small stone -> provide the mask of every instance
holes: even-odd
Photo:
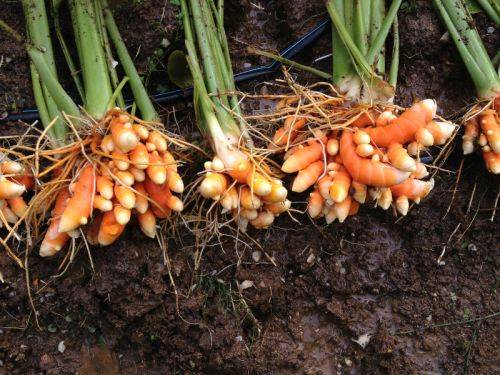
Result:
[[[161,44],[164,48],[168,47],[171,43],[170,42],[167,38],[163,38],[161,42]]]
[[[252,65],[253,64],[247,62],[243,64],[243,67],[246,68],[250,68]]]
[[[57,348],[60,353],[64,353],[64,352],[66,349],[66,347],[64,343],[64,339],[63,341],[60,341],[57,347]]]
[[[308,256],[307,261],[308,264],[313,264],[315,262],[316,256],[315,257],[314,253],[312,253]]]
[[[352,360],[348,359],[350,358],[345,358],[345,363],[349,368],[352,364]]]
[[[244,280],[240,285],[240,290],[244,290],[249,288],[253,286],[254,285],[253,281],[249,280]]]
[[[488,27],[487,29],[487,33],[490,34],[494,33],[495,29],[494,27]]]
[[[352,341],[356,342],[359,345],[363,348],[364,348],[367,346],[371,339],[371,334],[367,333],[365,333],[361,335],[356,339],[352,339]]]
[[[237,342],[241,342],[243,341],[243,337],[240,335],[239,335],[235,337],[235,341]]]
[[[475,244],[471,243],[468,246],[468,250],[474,252],[478,251],[477,250],[477,246]]]
[[[429,323],[432,319],[432,315],[430,315],[426,317],[426,319]]]
[[[252,258],[254,262],[259,262],[261,259],[262,253],[259,251],[256,251],[252,252]]]

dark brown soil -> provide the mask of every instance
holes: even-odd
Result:
[[[299,225],[289,218],[281,218],[272,230],[251,233],[260,246],[227,240],[222,247],[206,247],[199,269],[194,270],[194,240],[184,228],[182,241],[170,241],[167,266],[155,241],[146,240],[133,226],[113,247],[92,250],[94,272],[84,251],[80,252],[70,270],[62,278],[52,278],[61,259],[42,260],[34,254],[30,257],[31,285],[41,329],[37,329],[27,296],[25,277],[5,254],[0,254],[0,269],[6,282],[0,284],[0,374],[175,374],[179,373],[254,374],[493,374],[499,372],[498,311],[498,216],[490,222],[499,180],[487,174],[478,155],[465,159],[460,181],[456,184],[461,157],[458,146],[443,168],[452,172],[439,172],[434,192],[405,218],[397,220],[389,213],[367,207],[343,224],[315,226],[302,216]],[[474,89],[452,45],[438,42],[444,31],[428,1],[411,1],[400,17],[402,57],[398,98],[405,106],[415,98],[436,97],[444,115],[451,115],[473,99]],[[233,0],[226,5],[229,38],[237,54],[235,69],[261,61],[245,54],[244,43],[280,49],[307,29],[299,23],[322,11],[321,0],[259,1]],[[137,62],[142,73],[164,37],[174,43],[176,32],[174,7],[167,1],[139,1],[118,5],[118,20],[131,51],[138,51]],[[27,62],[21,47],[0,33],[0,53],[4,62],[0,69],[0,109],[6,110],[33,106]],[[23,27],[20,5],[12,2],[0,2],[0,15],[20,32]],[[498,35],[487,34],[488,20],[479,14],[481,30],[491,51],[498,51]],[[315,57],[328,53],[328,36],[308,54]],[[250,279],[254,286],[238,293],[238,283]],[[10,123],[7,129],[19,129],[19,125]],[[264,252],[274,259],[274,266]]]

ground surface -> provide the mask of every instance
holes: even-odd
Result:
[[[266,374],[456,374],[460,373],[487,374],[499,373],[498,319],[490,316],[500,310],[498,293],[498,217],[490,222],[499,180],[486,173],[479,157],[473,156],[465,160],[459,183],[455,173],[440,172],[433,194],[405,218],[397,221],[389,212],[366,208],[342,225],[314,226],[304,217],[299,224],[282,217],[271,231],[251,233],[261,247],[226,241],[223,248],[206,248],[199,268],[194,270],[194,241],[187,233],[169,247],[167,267],[155,242],[146,239],[135,229],[129,231],[113,247],[93,250],[94,272],[83,251],[63,278],[53,279],[60,259],[43,260],[31,255],[31,286],[41,328],[37,329],[27,297],[25,277],[4,254],[0,252],[0,269],[6,282],[0,284],[0,374],[138,374],[202,373],[225,374],[245,373]],[[415,98],[436,97],[443,115],[451,115],[471,100],[474,90],[451,44],[439,41],[444,31],[428,1],[407,1],[400,17],[402,53],[398,101],[407,106]],[[236,71],[259,62],[260,58],[245,55],[245,44],[280,49],[324,16],[320,0],[227,1],[227,27],[235,57]],[[162,59],[151,59],[167,52],[165,40],[174,44],[177,36],[175,9],[167,0],[141,1],[126,4],[116,2],[119,25],[143,75],[153,70],[151,86],[163,86]],[[0,33],[0,112],[33,107],[27,61],[21,47]],[[19,3],[0,2],[1,17],[21,33],[24,25]],[[487,32],[488,22],[479,15],[480,28],[490,50],[498,50],[498,36]],[[328,36],[301,58],[305,61],[328,53]],[[443,168],[455,172],[460,165],[461,155],[456,149]],[[239,293],[236,283],[251,279],[255,286]],[[3,135],[23,128],[15,123],[2,124]],[[458,188],[448,213],[455,184]],[[436,261],[446,246],[441,265]],[[261,10],[251,5],[267,3]],[[244,90],[254,90],[254,85],[245,85]],[[169,269],[177,288],[172,286]],[[264,253],[274,258],[275,266]]]

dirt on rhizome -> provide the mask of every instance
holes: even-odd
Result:
[[[311,223],[307,217],[299,215],[300,223],[283,215],[269,231],[249,231],[255,242],[225,238],[221,246],[205,247],[200,262],[195,262],[196,240],[188,230],[180,230],[178,239],[169,241],[167,263],[156,241],[147,239],[133,226],[113,247],[92,249],[93,269],[85,252],[81,252],[63,277],[54,278],[62,256],[43,260],[33,252],[30,258],[30,286],[39,324],[38,328],[27,294],[26,276],[3,251],[0,255],[0,374],[137,374],[203,373],[310,374],[365,374],[369,373],[450,374],[462,373],[489,374],[499,372],[498,357],[498,215],[491,222],[499,181],[487,173],[479,155],[469,156],[464,161],[457,145],[437,176],[436,187],[429,197],[402,219],[368,206],[342,224]],[[408,107],[415,99],[436,98],[441,116],[454,116],[472,99],[473,87],[452,43],[443,37],[444,29],[429,1],[404,1],[400,14],[401,62],[396,103]],[[231,0],[226,2],[226,25],[236,72],[268,61],[246,53],[248,45],[271,50],[281,49],[326,16],[322,0],[264,1]],[[113,1],[119,27],[142,75],[146,76],[151,93],[168,88],[165,63],[168,52],[177,47],[182,34],[175,1]],[[0,114],[33,107],[28,60],[22,47],[0,32]],[[164,106],[164,122],[178,127],[196,143],[202,139],[193,126],[194,116],[188,102]],[[2,18],[23,35],[24,25],[20,3],[5,1],[0,3]],[[481,35],[491,52],[498,50],[498,35],[487,18],[476,14]],[[300,55],[299,60],[307,64],[331,50],[328,32],[315,45]],[[27,127],[17,122],[2,122],[1,135],[21,134]],[[261,81],[242,85],[240,90],[252,93],[266,93],[272,85]],[[247,113],[264,109],[270,103],[244,102]],[[292,70],[292,74],[301,83],[313,83],[314,77]],[[324,58],[316,67],[329,70],[330,61]],[[202,166],[202,157],[188,169],[191,173]],[[282,75],[268,76],[269,83]]]

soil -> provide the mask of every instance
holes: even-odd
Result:
[[[390,213],[368,207],[342,224],[312,224],[307,218],[298,216],[299,222],[282,216],[271,230],[249,233],[256,240],[226,238],[221,246],[205,247],[199,267],[195,269],[196,240],[184,228],[181,238],[169,243],[167,263],[155,241],[145,239],[133,226],[113,247],[92,249],[93,270],[85,251],[81,251],[64,277],[55,277],[61,257],[43,260],[34,254],[30,258],[30,285],[41,328],[37,327],[27,294],[25,276],[4,253],[0,253],[0,271],[5,281],[0,284],[0,374],[174,374],[181,373],[238,374],[488,374],[499,373],[498,276],[498,215],[490,221],[500,180],[487,173],[478,155],[465,158],[460,179],[456,177],[462,158],[457,146],[439,173],[433,193],[403,219],[397,219]],[[452,44],[439,41],[445,31],[428,1],[408,1],[400,15],[401,61],[398,102],[408,106],[415,98],[436,97],[443,115],[451,116],[473,99],[473,87]],[[278,50],[303,33],[323,13],[321,0],[229,1],[226,5],[226,23],[237,71],[262,60],[246,54],[245,43]],[[175,7],[167,0],[116,2],[117,20],[143,74],[158,47],[168,54],[164,39],[174,42],[179,32]],[[0,112],[33,107],[28,66],[22,47],[0,32]],[[24,29],[20,4],[4,1],[0,3],[2,18],[20,32]],[[490,51],[498,51],[498,35],[487,31],[493,25],[482,15],[477,15],[479,28]],[[300,59],[306,60],[327,54],[329,42],[327,35]],[[2,123],[2,134],[24,130],[18,123]],[[247,279],[254,285],[239,292],[238,286]],[[189,123],[193,113],[179,113]],[[256,84],[243,87],[251,91],[262,85]]]

